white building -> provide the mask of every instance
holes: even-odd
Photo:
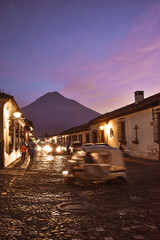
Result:
[[[68,130],[63,132],[62,134],[61,132],[62,142],[67,144],[68,145],[73,143],[74,142],[86,143],[90,142],[89,135],[89,131],[90,129],[89,124],[85,124],[75,127],[72,128]]]
[[[108,113],[104,114],[99,117],[92,120],[87,124],[86,123],[87,128],[81,128],[81,126],[74,128],[68,130],[64,132],[64,136],[70,138],[70,142],[80,140],[79,137],[81,134],[81,142],[84,143],[88,142],[97,143],[107,143],[111,146],[118,148],[122,144],[126,148],[127,152],[130,156],[147,159],[160,160],[160,93],[144,99],[144,95],[143,91],[135,91],[135,102],[131,104],[121,108]]]
[[[135,91],[135,101],[134,103],[113,111],[105,114],[97,118],[90,121],[90,134],[92,137],[92,142],[105,142],[114,147],[119,147],[122,143],[130,156],[149,159],[160,160],[160,93],[159,93],[148,98],[144,99],[143,91]]]
[[[26,120],[15,115],[17,112],[21,113],[19,108],[13,97],[13,96],[3,93],[0,92],[0,168],[3,168],[7,166],[21,156],[20,149],[21,145],[28,139],[28,135],[27,124]]]

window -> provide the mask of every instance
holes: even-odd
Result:
[[[106,163],[107,164],[111,163],[111,154],[109,153],[102,153],[100,159],[101,159],[101,163]]]
[[[86,133],[86,143],[89,143],[90,142],[89,133]]]
[[[92,141],[93,143],[97,143],[97,132],[98,131],[94,130],[92,132]]]
[[[160,110],[158,111],[154,111],[154,118],[153,127],[154,141],[160,143]]]
[[[114,132],[112,128],[110,128],[110,136],[111,138],[114,137]]]
[[[91,152],[90,154],[94,161],[97,162],[98,162],[99,156],[99,154],[94,152]]]
[[[77,141],[77,135],[73,135],[72,137],[72,141]]]
[[[20,124],[16,123],[16,137],[15,148],[16,152],[18,150],[20,146],[19,145],[20,141],[19,136],[19,125]]]
[[[123,118],[119,119],[118,119],[117,123],[118,127],[118,141],[123,144],[126,145],[126,141],[125,126],[125,119]]]
[[[82,144],[82,134],[80,134],[79,136],[79,140]]]
[[[104,130],[100,130],[99,133],[99,141],[100,143],[104,143],[105,141],[104,134]]]

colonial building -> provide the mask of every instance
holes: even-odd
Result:
[[[21,145],[25,143],[28,144],[30,127],[32,126],[31,122],[28,121],[21,116],[20,115],[22,114],[18,106],[13,97],[13,96],[3,93],[0,92],[0,168],[3,168],[7,166],[21,156],[20,149]]]
[[[90,129],[89,124],[85,124],[75,127],[72,128],[68,130],[61,133],[62,144],[63,143],[68,144],[66,145],[72,144],[72,143],[77,141],[81,143],[89,143],[90,141],[89,135],[89,131]]]
[[[131,156],[136,157],[156,160],[160,160],[160,93],[154,95],[145,99],[144,98],[144,91],[135,91],[135,102],[131,104],[121,108],[102,115],[101,116],[90,121],[87,125],[87,138],[90,142],[95,143],[102,142],[107,143],[111,146],[119,148],[120,144],[123,144],[127,152]],[[80,131],[79,126],[77,128],[64,132],[67,136],[72,138],[72,140],[78,140],[78,135],[85,136],[85,131]],[[81,139],[83,143],[87,142],[85,137]]]
[[[90,133],[92,136],[92,142],[95,142],[95,137],[98,142],[104,141],[110,145],[114,147],[119,147],[122,143],[127,151],[129,155],[136,157],[150,159],[160,160],[160,93],[144,99],[144,91],[135,91],[135,101],[134,103],[113,111],[105,114],[97,118],[90,121]]]

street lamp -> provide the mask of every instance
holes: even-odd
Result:
[[[21,117],[22,113],[20,112],[14,112],[13,114],[16,119],[19,119]]]
[[[22,115],[22,113],[18,111],[16,112],[14,112],[13,115],[15,117],[9,117],[8,120],[14,119],[13,120],[17,119],[21,120],[26,118],[21,117]]]
[[[102,124],[100,127],[100,130],[104,130],[104,126]]]

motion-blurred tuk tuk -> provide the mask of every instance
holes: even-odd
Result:
[[[63,171],[62,174],[68,184],[72,182],[76,179],[86,181],[100,181],[115,180],[120,183],[126,181],[126,170],[122,152],[119,149],[115,148],[105,145],[92,145],[90,146],[82,147],[73,155],[71,160],[69,161],[70,165],[70,170]]]

